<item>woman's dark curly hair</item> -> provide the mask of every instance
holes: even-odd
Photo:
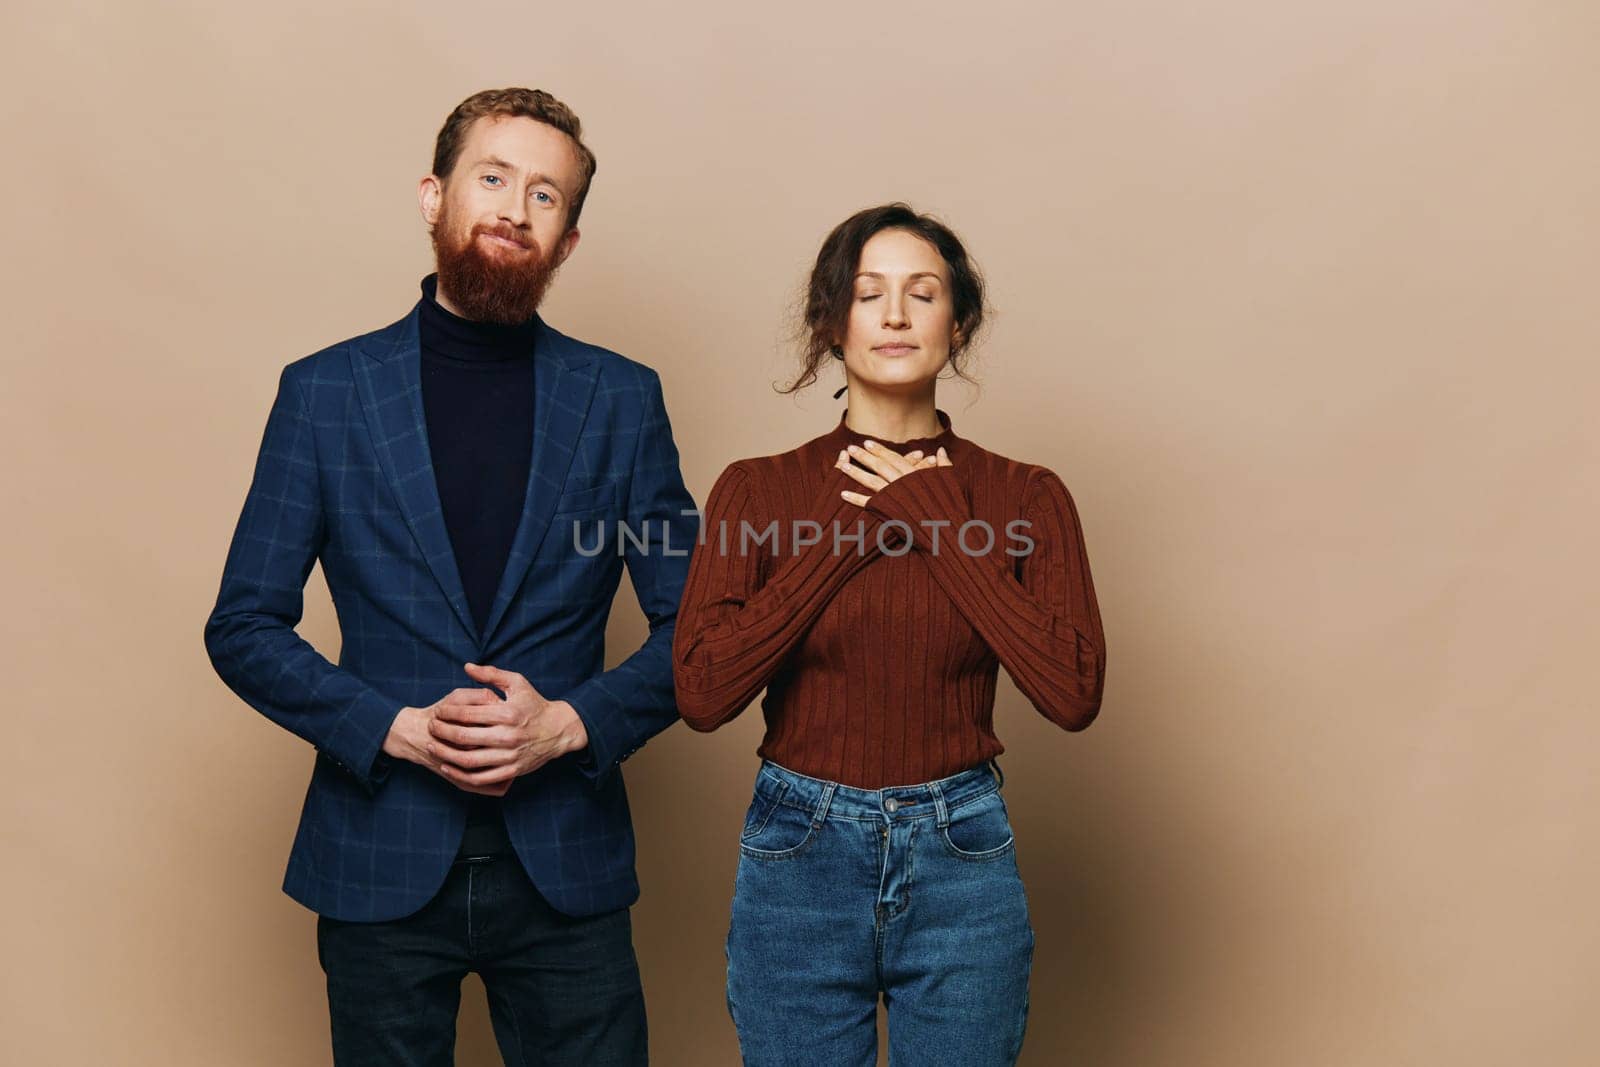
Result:
[[[809,281],[798,333],[803,344],[800,376],[778,392],[792,393],[815,382],[826,358],[843,356],[836,349],[836,340],[846,332],[854,293],[855,278],[863,247],[872,236],[884,230],[901,229],[925,240],[938,251],[950,271],[956,339],[951,347],[950,362],[957,375],[970,381],[963,368],[966,356],[986,317],[984,284],[980,271],[952,230],[932,216],[918,213],[905,203],[895,202],[859,211],[834,228],[822,244]]]

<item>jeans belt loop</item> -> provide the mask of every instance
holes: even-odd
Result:
[[[936,782],[929,782],[929,788],[932,793],[937,817],[937,825],[941,830],[949,825],[949,813],[942,790]]]
[[[1003,786],[1004,782],[1004,775],[996,759],[991,758],[989,761],[989,766],[993,775],[996,779],[997,787]]]
[[[832,797],[836,788],[836,783],[830,781],[825,783],[819,803],[812,817],[811,823],[814,828],[821,828],[825,819]]]

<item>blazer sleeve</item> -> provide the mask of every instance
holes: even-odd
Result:
[[[607,774],[654,736],[677,720],[671,654],[681,598],[698,529],[698,512],[682,479],[679,459],[666,409],[659,375],[646,369],[641,430],[637,436],[625,516],[628,532],[621,537],[629,580],[650,627],[644,643],[615,668],[588,679],[563,696],[583,721],[590,741],[575,765],[598,788]]]
[[[401,706],[324,657],[295,632],[303,611],[303,588],[324,541],[325,530],[319,485],[319,469],[309,410],[289,367],[284,369],[267,421],[254,472],[224,566],[218,597],[204,630],[205,647],[216,672],[234,693],[269,719],[311,743],[371,793],[377,790],[390,767],[380,749]]]
[[[961,526],[972,519],[969,501],[953,467],[920,468],[898,478],[871,496],[865,506],[886,519],[900,519],[913,529],[913,548],[923,554],[936,581],[989,645],[1023,694],[1050,720],[1072,732],[1087,727],[1099,713],[1105,670],[1104,637],[1079,519],[1073,500],[1059,477],[1044,467],[1035,467],[1024,489],[1024,528],[993,531],[994,550],[980,554],[964,551],[958,534]],[[1005,551],[1014,532],[1023,534],[1020,578],[1014,575]],[[950,522],[936,543],[921,524],[925,520]]]
[[[821,515],[819,539],[767,565],[764,555],[751,549],[777,522],[763,504],[758,476],[738,462],[722,472],[709,494],[701,542],[694,551],[674,646],[674,673],[680,713],[693,729],[709,732],[743,712],[770,680],[837,591],[857,572],[883,552],[875,534],[881,520],[839,496],[837,485],[827,484],[812,512]],[[791,540],[779,529],[777,542],[790,545]]]

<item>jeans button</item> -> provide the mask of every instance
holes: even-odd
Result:
[[[897,799],[893,797],[885,799],[884,805],[887,812],[894,813],[897,809],[899,805]]]

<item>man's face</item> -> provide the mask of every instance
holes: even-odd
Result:
[[[419,186],[419,203],[432,237],[438,269],[438,298],[447,309],[472,320],[510,324],[525,322],[534,314],[554,273],[578,243],[579,230],[566,228],[570,204],[581,178],[581,165],[575,146],[563,131],[526,117],[490,116],[473,121],[450,176],[425,176]]]

